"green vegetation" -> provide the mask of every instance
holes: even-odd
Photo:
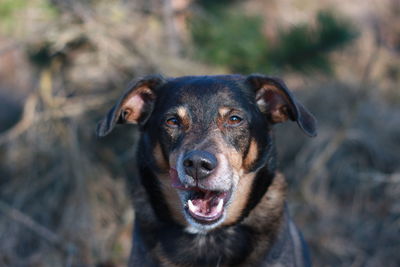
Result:
[[[269,51],[269,58],[272,64],[279,68],[289,67],[296,71],[307,72],[311,70],[320,70],[326,72],[331,72],[331,63],[329,59],[329,53],[334,51],[350,43],[357,35],[355,30],[351,27],[349,22],[337,18],[330,12],[324,11],[317,14],[316,24],[315,28],[305,24],[296,26],[286,32],[281,32],[278,45]]]
[[[317,14],[316,27],[306,24],[295,26],[286,31],[281,31],[278,37],[278,43],[273,46],[269,45],[269,41],[262,33],[263,22],[261,17],[244,15],[237,8],[222,8],[208,3],[204,6],[207,10],[206,15],[194,17],[191,23],[191,32],[195,47],[195,56],[204,61],[209,63],[228,67],[231,71],[247,73],[254,72],[279,72],[285,69],[289,69],[300,72],[318,71],[327,72],[331,71],[331,64],[329,58],[329,53],[350,43],[357,35],[355,30],[350,23],[342,19],[337,18],[332,12],[324,11]]]
[[[14,20],[14,16],[17,11],[21,9],[24,5],[25,0],[2,0],[0,3],[0,31],[3,32],[9,32],[11,29]]]
[[[31,26],[28,22],[27,16],[29,16],[29,13],[35,13],[35,18],[39,24],[56,18],[58,14],[58,11],[54,5],[50,1],[44,0],[0,0],[0,34],[10,35],[14,36],[19,34],[24,35],[28,31]],[[32,12],[33,9],[36,12]]]
[[[24,0],[2,0],[0,3],[0,17],[2,20],[9,19],[16,11],[24,6]]]
[[[191,22],[192,36],[196,47],[195,54],[198,58],[207,62],[218,65],[227,66],[234,72],[250,72],[255,69],[267,71],[269,66],[264,62],[267,51],[266,43],[261,33],[262,19],[258,17],[247,16],[234,11],[226,11],[228,12],[210,14],[206,17],[197,17]]]

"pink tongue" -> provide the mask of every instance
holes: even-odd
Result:
[[[193,199],[192,201],[193,205],[194,205],[200,209],[198,211],[203,214],[206,214],[211,212],[212,204],[213,193],[209,191],[207,192],[206,192],[203,198],[199,199]]]

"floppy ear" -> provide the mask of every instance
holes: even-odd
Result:
[[[312,137],[317,136],[316,125],[316,120],[312,114],[300,103],[296,101],[296,100],[285,84],[281,79],[255,74],[247,77],[246,81],[255,91],[257,104],[261,111],[266,114],[269,121],[274,124],[287,121],[289,119],[297,122],[298,126],[308,135]]]
[[[104,136],[110,133],[116,124],[138,124],[143,125],[150,115],[151,114],[156,97],[156,89],[165,83],[165,79],[159,75],[152,75],[138,80],[134,80],[129,84],[127,89],[114,106],[110,110],[104,118],[98,123],[96,132],[98,136]]]

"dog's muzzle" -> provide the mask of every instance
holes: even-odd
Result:
[[[218,172],[219,163],[216,157],[208,151],[192,150],[181,156],[177,163],[178,170],[174,169],[170,169],[170,175],[172,182],[172,186],[179,190],[185,211],[193,219],[198,223],[203,224],[211,224],[219,220],[223,216],[224,208],[228,202],[231,194],[230,188],[221,190],[220,178]],[[225,185],[221,188],[226,188]]]

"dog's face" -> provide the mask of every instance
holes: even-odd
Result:
[[[99,135],[105,135],[118,123],[140,123],[142,132],[148,163],[158,179],[164,200],[167,204],[175,221],[186,226],[189,232],[204,232],[222,225],[234,224],[239,219],[248,202],[253,190],[254,180],[259,169],[264,168],[274,171],[275,167],[271,161],[274,150],[272,145],[271,128],[273,124],[292,119],[309,135],[315,135],[315,119],[301,104],[297,103],[282,81],[264,76],[253,75],[248,77],[236,75],[224,76],[186,77],[167,79],[157,76],[148,77],[133,83],[128,90],[100,124],[98,130]]]

